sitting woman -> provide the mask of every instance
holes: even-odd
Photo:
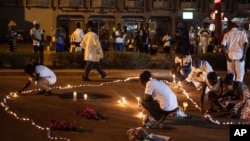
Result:
[[[175,64],[173,69],[172,72],[174,74],[178,77],[182,78],[180,79],[184,79],[188,76],[192,69],[192,58],[190,54],[188,53],[178,53],[176,57],[175,58],[175,62],[174,62]]]
[[[149,112],[152,117],[148,116],[144,119],[144,123],[142,124],[147,127],[153,125],[150,123],[155,123],[159,125],[164,121],[166,117],[172,113],[176,113],[177,112],[180,117],[188,118],[190,117],[178,108],[178,103],[177,98],[173,91],[163,82],[156,79],[151,78],[151,73],[148,71],[144,71],[144,72],[140,74],[140,78],[139,79],[140,83],[144,88],[145,86],[145,93],[144,98],[141,103],[144,108]]]
[[[229,73],[224,80],[223,85],[224,91],[228,92],[225,94],[229,95],[229,93],[234,94],[230,96],[232,97],[226,98],[224,97],[226,96],[222,96],[221,105],[224,107],[226,107],[230,105],[233,105],[233,107],[231,111],[232,112],[231,115],[233,118],[246,119],[250,119],[250,93],[248,87],[242,82],[237,82],[233,81],[234,76],[232,75],[234,74]]]

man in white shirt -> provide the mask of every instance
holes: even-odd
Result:
[[[175,63],[174,70],[171,72],[182,79],[184,79],[188,76],[192,69],[192,58],[190,54],[188,53],[182,54],[184,53],[178,53],[176,57],[175,58]]]
[[[89,74],[92,68],[96,68],[96,69],[103,79],[104,78],[105,78],[107,74],[103,70],[100,63],[100,59],[103,58],[103,52],[101,44],[99,38],[95,32],[93,32],[94,24],[92,21],[88,21],[87,25],[88,31],[86,35],[84,37],[81,43],[81,45],[84,50],[84,59],[86,62],[85,71],[82,77],[82,80],[85,81],[90,81],[89,76]]]
[[[145,91],[144,97],[141,103],[143,107],[147,110],[152,117],[151,116],[152,121],[156,121],[155,122],[160,124],[164,121],[167,116],[178,111],[180,111],[178,104],[177,98],[175,94],[167,84],[162,81],[160,81],[156,79],[151,78],[151,73],[148,71],[144,71],[144,72],[140,74],[140,78],[139,79],[140,83],[144,88],[145,86]],[[191,116],[186,115],[183,111],[181,116],[185,118],[189,118]],[[148,122],[149,120],[150,122],[150,118],[144,120],[144,126],[147,126]]]
[[[37,55],[39,57],[34,58],[37,60],[34,60],[38,63],[43,64],[44,60],[44,36],[43,31],[40,27],[40,23],[38,21],[34,21],[33,23],[34,27],[30,30],[30,34],[33,40],[33,47],[34,51]]]
[[[57,79],[57,78],[54,72],[49,68],[43,65],[38,64],[34,63],[32,64],[30,64],[26,65],[24,70],[27,75],[29,80],[28,81],[24,87],[20,90],[17,92],[22,93],[23,89],[24,90],[30,86],[30,84],[33,84],[42,90],[37,93],[38,94],[43,94],[48,93],[45,95],[51,95],[52,93],[52,89],[51,85],[55,84]]]
[[[243,82],[245,71],[245,60],[248,43],[248,41],[246,33],[237,29],[237,25],[234,23],[232,23],[232,29],[224,35],[221,45],[222,45],[223,51],[226,57],[227,61],[227,69],[228,73],[230,73],[234,74],[235,81],[239,82]]]
[[[192,70],[188,76],[184,81],[184,83],[193,85],[195,86],[197,90],[201,90],[201,89],[207,78],[207,74],[212,71],[213,71],[213,69],[211,65],[206,61],[204,60],[200,60],[199,58],[195,58],[193,61],[193,63]]]
[[[76,28],[72,34],[71,37],[72,38],[71,41],[76,49],[75,48],[76,52],[82,51],[82,49],[80,45],[81,41],[82,42],[84,35],[84,33],[82,29],[81,30],[81,26],[79,22],[76,23]],[[73,50],[73,46],[71,46],[70,52],[74,51]]]

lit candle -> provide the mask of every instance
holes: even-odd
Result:
[[[143,116],[143,112],[139,112],[139,114],[138,114],[141,119]]]
[[[125,97],[122,97],[122,103],[125,104],[126,102],[126,101]]]
[[[176,83],[175,78],[175,74],[173,74],[173,83],[175,84]]]
[[[178,88],[180,88],[181,83],[182,82],[178,81]]]
[[[84,94],[84,100],[87,100],[88,96],[87,94]]]
[[[117,103],[121,103],[121,100],[118,100]]]
[[[77,101],[77,92],[75,90],[73,93],[73,101]]]
[[[188,102],[183,102],[183,110],[186,111],[186,109],[188,106]]]
[[[140,97],[137,97],[138,105],[139,108],[140,106]]]

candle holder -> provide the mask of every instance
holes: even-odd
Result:
[[[88,99],[88,95],[86,94],[84,94],[84,100],[87,100]]]
[[[77,92],[75,90],[73,93],[73,101],[77,101]]]
[[[137,103],[138,107],[142,106],[140,104],[140,97],[137,97]]]
[[[185,112],[188,106],[188,102],[183,102],[183,109]]]

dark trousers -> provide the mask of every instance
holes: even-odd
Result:
[[[33,45],[34,53],[36,54],[35,61],[36,63],[43,64],[44,60],[44,46],[43,45],[37,46],[39,45],[35,45],[34,47]]]
[[[104,77],[106,74],[102,69],[100,62],[87,61],[86,65],[85,66],[85,71],[83,77],[85,78],[89,78],[89,74],[92,68],[95,68],[102,77]]]
[[[160,122],[161,122],[170,114],[176,111],[178,108],[171,111],[165,111],[161,109],[159,103],[156,101],[152,100],[146,101],[147,100],[142,100],[141,104],[149,113],[154,119]]]

